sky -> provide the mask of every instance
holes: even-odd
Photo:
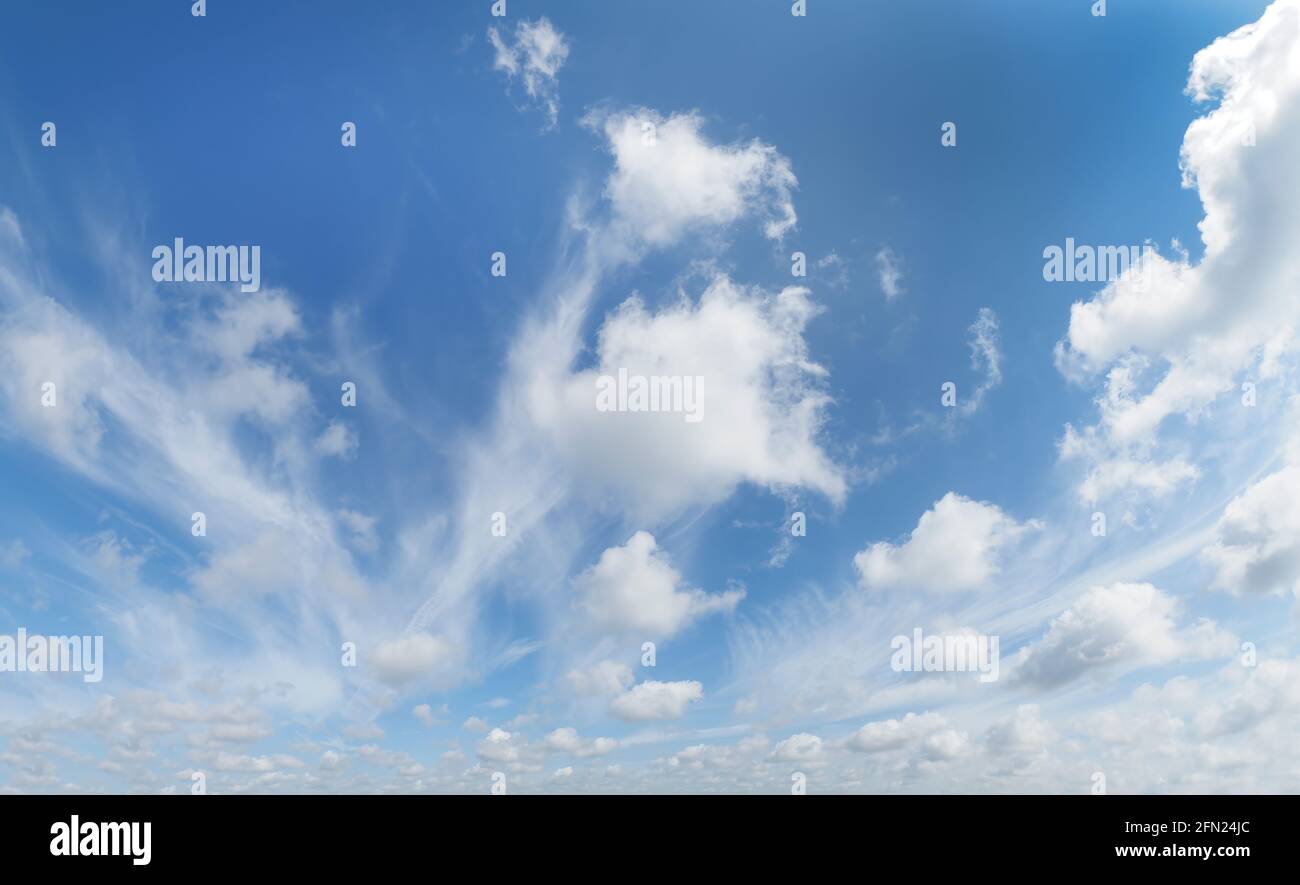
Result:
[[[1300,504],[1297,375],[1300,214],[1300,0],[1077,0],[868,4],[839,0],[395,2],[14,3],[0,15],[0,790],[18,793],[1238,793],[1300,790]],[[30,638],[73,637],[82,665],[42,666]],[[245,264],[220,277],[208,248],[235,247]],[[210,259],[173,274],[176,240]],[[1049,267],[1069,247],[1070,275]]]

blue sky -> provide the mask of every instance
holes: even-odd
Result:
[[[1088,792],[1102,779],[1115,792],[1289,790],[1300,781],[1294,733],[1300,458],[1294,446],[1294,197],[1300,188],[1287,145],[1300,128],[1300,2],[1111,2],[1103,17],[1087,2],[880,4],[810,0],[804,17],[782,0],[674,4],[510,2],[503,18],[487,2],[259,4],[213,0],[199,18],[184,4],[30,4],[4,12],[0,51],[0,634],[103,635],[104,675],[0,672],[0,787],[17,792],[169,791],[301,791],[487,792],[500,772],[513,792],[787,792],[798,773],[810,792]],[[704,418],[598,411],[592,381],[618,370],[704,380]],[[188,244],[258,246],[262,287],[154,280],[152,251],[179,236]],[[999,678],[891,668],[891,639],[913,633],[999,638]],[[1046,282],[1043,250],[1069,238],[1095,247],[1154,244],[1158,257],[1120,279]]]

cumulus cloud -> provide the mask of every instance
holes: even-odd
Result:
[[[769,487],[806,487],[841,501],[847,488],[842,471],[824,452],[817,441],[830,399],[819,387],[827,372],[809,358],[802,330],[817,311],[804,288],[789,288],[775,295],[739,286],[721,276],[710,284],[695,304],[686,299],[653,314],[634,296],[606,318],[598,334],[595,367],[550,381],[540,376],[528,386],[533,417],[577,469],[582,483],[595,493],[634,501],[633,512],[649,521],[670,515],[693,503],[711,503],[726,498],[743,482]],[[687,422],[683,413],[598,411],[595,406],[599,378],[616,378],[622,369],[632,376],[699,379],[701,421]]]
[[[773,761],[790,762],[808,762],[817,759],[822,753],[822,739],[815,735],[807,733],[799,733],[779,742],[772,750],[770,757]]]
[[[571,670],[566,676],[569,686],[576,694],[589,696],[610,697],[621,693],[636,681],[630,666],[611,660],[604,660],[593,666]]]
[[[601,737],[590,740],[582,739],[574,728],[557,728],[546,736],[543,744],[550,750],[579,758],[590,758],[604,755],[618,748],[619,743],[615,738]]]
[[[341,422],[331,421],[326,428],[315,441],[315,448],[318,453],[324,456],[348,459],[354,457],[360,445],[354,430]]]
[[[1114,584],[1092,588],[1067,610],[1052,620],[1044,638],[1021,651],[1012,679],[1048,688],[1062,685],[1093,671],[1129,669],[1232,654],[1236,646],[1235,638],[1218,630],[1212,621],[1202,620],[1187,628],[1178,628],[1175,616],[1179,607],[1177,600],[1150,584]]]
[[[375,649],[372,655],[372,662],[379,678],[386,682],[399,685],[421,678],[431,677],[448,662],[451,656],[450,644],[443,638],[420,632],[411,633],[382,642]]]
[[[985,744],[992,756],[1017,757],[1023,761],[1043,753],[1054,743],[1058,736],[1056,729],[1044,719],[1038,706],[1033,704],[1019,705],[1013,714],[994,723],[985,734]]]
[[[587,126],[604,134],[616,166],[606,183],[605,194],[613,207],[616,232],[630,241],[656,247],[678,241],[684,234],[708,227],[725,227],[747,216],[757,215],[768,238],[780,240],[798,221],[791,196],[798,183],[788,159],[758,139],[737,145],[712,144],[701,132],[704,120],[698,113],[678,113],[666,117],[646,108],[621,112],[593,111],[583,120]]]
[[[1213,585],[1234,595],[1300,594],[1300,466],[1291,465],[1260,480],[1228,504],[1218,524],[1215,543],[1203,552],[1203,558],[1215,569]]]
[[[515,28],[513,39],[508,35],[503,37],[496,27],[489,27],[488,36],[494,50],[494,69],[504,71],[511,80],[520,76],[527,94],[544,113],[551,129],[557,124],[559,107],[558,75],[570,53],[570,44],[565,35],[556,29],[545,16],[535,21],[521,20]]]
[[[656,638],[670,638],[695,619],[711,613],[732,611],[744,595],[743,591],[729,591],[714,595],[682,586],[681,576],[657,547],[654,536],[640,530],[623,546],[606,549],[596,564],[574,579],[574,590],[579,602],[592,622],[600,629],[612,632],[635,631]]]
[[[668,682],[648,681],[639,684],[614,699],[610,706],[610,712],[619,718],[629,721],[641,721],[682,718],[690,704],[703,698],[703,687],[698,681],[684,681]]]
[[[1277,373],[1282,356],[1294,353],[1298,319],[1293,296],[1300,284],[1300,261],[1290,245],[1300,236],[1300,217],[1276,209],[1300,198],[1300,169],[1294,161],[1294,145],[1300,136],[1300,67],[1294,59],[1300,36],[1300,0],[1275,0],[1257,21],[1217,40],[1194,56],[1187,91],[1197,102],[1215,102],[1213,109],[1187,127],[1180,158],[1184,186],[1198,190],[1205,214],[1199,225],[1205,249],[1201,261],[1193,263],[1185,252],[1168,258],[1157,253],[1091,298],[1072,307],[1068,333],[1057,349],[1058,366],[1070,377],[1081,380],[1109,371],[1095,443],[1087,457],[1096,463],[1119,459],[1120,465],[1094,476],[1090,495],[1141,482],[1145,474],[1126,463],[1149,461],[1162,424],[1173,415],[1195,418],[1234,386],[1239,374],[1250,369],[1258,378]],[[1165,464],[1164,477],[1152,490],[1194,478],[1187,468]]]
[[[971,590],[984,586],[1000,572],[1004,550],[1040,525],[1033,521],[1020,523],[992,504],[972,500],[950,491],[921,517],[907,541],[897,544],[883,541],[872,544],[854,557],[854,564],[863,586],[869,589],[910,588],[939,593]]]
[[[908,713],[901,719],[891,719],[867,723],[851,735],[845,743],[848,748],[857,752],[872,753],[891,751],[916,744],[946,727],[947,723],[944,717],[935,713],[926,712],[922,714]]]

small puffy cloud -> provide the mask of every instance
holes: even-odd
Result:
[[[639,684],[613,700],[609,710],[616,716],[627,721],[643,721],[680,718],[686,711],[689,705],[703,698],[702,684],[696,681],[686,681],[668,682],[648,681]]]
[[[554,730],[543,741],[547,749],[579,758],[589,758],[604,755],[618,748],[618,741],[612,738],[600,737],[589,741],[581,738],[575,729],[567,727]]]
[[[996,756],[1020,757],[1024,759],[1044,753],[1057,737],[1055,729],[1043,719],[1037,705],[1027,704],[1018,706],[1013,716],[995,722],[985,733],[985,744],[990,753]]]
[[[419,704],[412,709],[412,714],[419,722],[427,727],[431,727],[437,722],[433,711],[430,705],[426,704]]]
[[[1201,557],[1215,568],[1213,585],[1234,595],[1300,594],[1300,466],[1291,465],[1260,480],[1228,504],[1217,526],[1215,543],[1204,551]]]
[[[337,457],[346,459],[354,457],[359,446],[358,440],[355,432],[344,423],[337,421],[331,421],[327,427],[314,442],[314,450],[323,457]]]
[[[495,51],[494,69],[504,71],[511,80],[520,76],[527,94],[545,114],[549,129],[557,124],[559,109],[558,75],[570,52],[570,45],[565,35],[556,29],[545,16],[535,21],[522,20],[516,25],[513,40],[509,35],[503,36],[495,26],[488,29],[488,37]]]
[[[670,638],[696,618],[712,613],[732,611],[743,596],[743,591],[728,591],[714,596],[682,586],[681,576],[657,548],[654,536],[640,530],[623,546],[606,549],[596,564],[574,579],[575,594],[590,620],[600,629],[612,632],[634,631],[658,638]]]
[[[845,743],[848,748],[857,752],[870,753],[885,752],[916,744],[945,727],[947,723],[942,715],[927,712],[920,715],[909,713],[901,719],[891,719],[867,723],[851,735]]]
[[[462,728],[468,731],[480,733],[484,733],[488,731],[489,727],[487,722],[480,718],[475,716],[471,716],[463,723]]]
[[[779,240],[797,224],[792,194],[798,183],[789,161],[772,147],[756,139],[744,144],[722,145],[712,143],[700,132],[704,121],[696,112],[664,116],[645,108],[622,113],[592,112],[583,123],[604,134],[616,165],[604,189],[615,213],[614,227],[628,242],[658,247],[675,243],[691,230],[728,225],[748,216],[758,216],[767,237]]]
[[[1115,584],[1092,588],[1064,613],[1053,619],[1044,638],[1021,651],[1012,677],[1017,681],[1049,688],[1065,684],[1088,672],[1116,668],[1125,669],[1232,654],[1236,647],[1235,638],[1219,632],[1212,621],[1203,620],[1186,629],[1178,628],[1175,618],[1179,602],[1150,584]]]
[[[822,754],[822,739],[815,735],[807,733],[799,733],[779,742],[773,749],[770,755],[770,760],[785,762],[806,762],[814,760]]]
[[[922,757],[929,762],[938,763],[946,762],[964,757],[971,752],[971,745],[967,734],[954,729],[946,729],[927,737],[922,741],[921,752]]]
[[[921,517],[907,541],[901,544],[878,541],[857,554],[854,563],[864,587],[869,589],[910,588],[932,592],[954,592],[980,588],[999,573],[1004,549],[1016,542],[1027,532],[1038,527],[1036,522],[1019,523],[994,505],[969,499],[950,491]]]
[[[533,753],[521,735],[494,728],[487,735],[476,747],[476,754],[480,759],[488,762],[527,765]]]
[[[604,660],[591,667],[571,670],[566,677],[568,684],[576,694],[588,696],[609,697],[622,693],[636,681],[630,666],[611,660]]]
[[[422,677],[432,676],[449,662],[451,649],[447,640],[422,632],[413,632],[379,643],[371,657],[371,662],[374,666],[380,679],[391,684],[401,684]]]

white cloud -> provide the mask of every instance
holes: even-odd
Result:
[[[1082,381],[1110,369],[1095,442],[1087,457],[1099,463],[1118,458],[1120,466],[1100,469],[1090,494],[1141,482],[1145,474],[1125,462],[1146,462],[1167,418],[1180,415],[1194,420],[1222,395],[1236,388],[1238,376],[1249,370],[1256,379],[1277,373],[1281,356],[1294,353],[1298,318],[1293,296],[1300,284],[1300,261],[1289,245],[1300,239],[1300,216],[1274,209],[1300,200],[1300,169],[1294,161],[1294,145],[1300,138],[1300,66],[1295,63],[1295,47],[1300,40],[1300,0],[1275,0],[1259,19],[1195,54],[1187,89],[1196,101],[1217,103],[1187,128],[1180,157],[1184,186],[1198,189],[1205,214],[1199,225],[1205,248],[1201,261],[1192,264],[1187,254],[1150,257],[1143,268],[1109,284],[1091,300],[1073,305],[1068,332],[1058,347],[1058,364],[1067,375]],[[1165,465],[1165,479],[1150,488],[1158,493],[1168,482],[1192,479],[1190,471]]]
[[[581,738],[574,728],[557,728],[544,738],[544,744],[548,749],[578,758],[592,758],[607,754],[618,748],[618,741],[612,738],[602,737],[589,741]]]
[[[822,739],[815,735],[807,733],[799,733],[779,742],[773,749],[770,758],[775,761],[788,762],[809,762],[819,757],[822,752]]]
[[[749,215],[759,215],[767,237],[779,240],[797,224],[792,194],[798,183],[789,161],[770,146],[756,139],[742,145],[715,145],[700,133],[704,121],[696,112],[664,116],[645,108],[620,113],[592,112],[583,123],[604,133],[616,165],[604,192],[614,208],[616,231],[630,242],[661,247],[677,241],[686,233],[706,227],[725,227]]]
[[[570,45],[565,35],[556,29],[545,16],[535,21],[522,20],[516,25],[513,42],[494,27],[488,28],[488,37],[495,50],[494,69],[504,71],[511,80],[520,75],[528,95],[546,115],[549,127],[554,127],[558,120],[559,105],[558,74],[569,56]]]
[[[382,642],[376,647],[371,657],[379,678],[386,682],[399,685],[421,678],[431,677],[448,662],[451,652],[448,642],[443,638],[420,632],[414,632]]]
[[[1018,757],[1023,761],[1045,752],[1057,738],[1057,732],[1042,716],[1038,705],[1025,704],[1017,707],[1014,715],[994,723],[985,733],[985,745],[994,756]]]
[[[1215,568],[1214,586],[1236,595],[1293,594],[1300,597],[1300,466],[1290,465],[1260,480],[1228,504],[1217,526],[1215,543],[1203,552],[1203,558]]]
[[[869,546],[854,557],[854,564],[865,587],[869,589],[904,587],[933,592],[951,592],[975,589],[984,586],[1000,572],[1003,550],[1039,525],[1035,522],[1019,523],[994,505],[972,500],[950,491],[921,517],[907,541],[899,545],[881,541]]]
[[[1001,384],[1002,380],[999,326],[996,314],[989,308],[981,308],[975,322],[968,329],[969,338],[968,345],[971,353],[970,366],[983,376],[971,393],[959,398],[957,409],[962,415],[970,415],[978,411],[988,393]]]
[[[875,262],[880,286],[887,299],[892,300],[901,294],[902,271],[898,257],[892,248],[886,245],[879,250],[875,257]]]
[[[427,727],[431,727],[437,722],[430,704],[419,704],[412,709],[412,714],[419,722]]]
[[[690,704],[703,698],[703,689],[701,683],[694,681],[663,682],[647,681],[637,685],[625,693],[618,696],[611,702],[610,710],[615,716],[628,721],[640,721],[682,718]]]
[[[471,716],[463,723],[462,728],[468,731],[480,733],[485,733],[489,730],[489,726],[487,722],[480,718],[475,716]]]
[[[355,433],[349,426],[338,421],[331,421],[314,443],[317,453],[323,456],[344,458],[345,459],[354,457],[360,444]]]
[[[670,638],[695,619],[711,613],[732,611],[744,595],[742,591],[729,591],[714,595],[682,586],[681,576],[657,548],[654,536],[640,530],[623,546],[606,549],[596,564],[576,577],[573,582],[576,595],[587,615],[598,628],[612,632],[634,631],[655,638]]]
[[[943,716],[928,712],[922,714],[908,713],[901,719],[891,719],[867,723],[851,735],[845,744],[848,748],[857,752],[876,753],[899,749],[916,744],[946,727],[947,723]]]
[[[580,474],[579,481],[601,497],[618,492],[635,514],[648,520],[661,519],[693,503],[708,504],[727,498],[741,482],[770,487],[807,487],[841,501],[847,487],[841,471],[817,445],[828,397],[818,389],[826,370],[809,360],[802,330],[817,311],[804,289],[790,288],[776,295],[745,289],[720,276],[709,285],[696,305],[685,300],[653,314],[635,297],[607,317],[598,334],[596,367],[570,375],[535,377],[529,386],[532,415]],[[701,421],[690,423],[679,413],[600,412],[594,406],[600,376],[616,377],[622,368],[630,375],[701,378]]]
[[[611,697],[624,691],[635,682],[635,677],[630,667],[612,660],[604,660],[591,667],[571,670],[567,675],[567,681],[574,692],[580,695],[603,697]]]
[[[1015,680],[1053,689],[1090,672],[1128,669],[1232,654],[1236,647],[1236,639],[1219,631],[1211,621],[1203,620],[1186,629],[1180,629],[1174,619],[1179,607],[1178,601],[1150,584],[1114,584],[1092,588],[1062,614],[1052,620],[1045,637],[1021,651],[1011,677]]]

